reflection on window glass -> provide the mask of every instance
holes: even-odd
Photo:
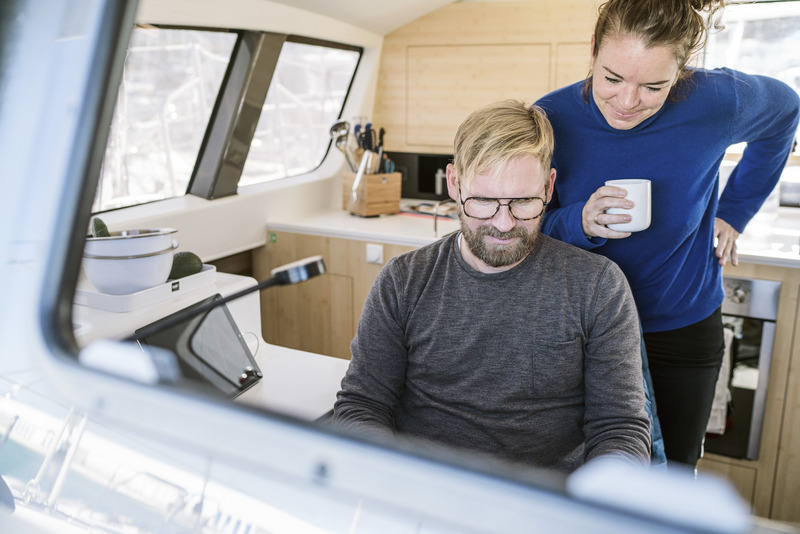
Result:
[[[234,480],[224,465],[193,449],[154,441],[140,432],[132,433],[118,427],[109,427],[73,407],[67,407],[47,395],[40,379],[0,377],[0,472],[16,502],[16,514],[25,513],[19,524],[47,525],[47,532],[95,532],[136,534],[155,533],[170,534],[211,533],[250,534],[280,532],[319,534],[325,532],[309,523],[316,517],[306,510],[314,510],[327,503],[312,495],[295,496],[291,510],[286,511],[286,484],[255,475],[245,481],[239,472]],[[352,515],[355,505],[344,505],[342,513]],[[0,514],[11,514],[3,505]]]
[[[283,46],[261,114],[239,185],[247,185],[301,174],[312,170],[320,164],[326,153],[331,142],[329,131],[330,127],[340,115],[348,89],[360,56],[360,52],[287,41]]]
[[[125,62],[123,75],[93,209],[95,212],[178,196],[185,194],[203,136],[237,37],[236,33],[156,28],[135,28],[132,34]]]
[[[723,14],[722,23],[725,28],[721,31],[711,33],[706,47],[705,67],[714,68],[725,66],[753,74],[767,75],[783,81],[792,87],[800,94],[800,9],[800,1],[785,1],[731,5],[727,6]]]

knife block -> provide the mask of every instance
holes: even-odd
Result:
[[[400,172],[387,173],[363,174],[357,192],[357,203],[349,210],[352,214],[366,217],[398,213],[400,209],[401,188],[402,176]],[[352,188],[356,174],[344,170],[342,180],[342,206],[344,210],[348,210],[352,192]]]

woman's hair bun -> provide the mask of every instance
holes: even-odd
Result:
[[[715,11],[720,8],[724,7],[725,0],[689,0],[691,7],[696,11]]]

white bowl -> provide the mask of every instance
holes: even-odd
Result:
[[[107,257],[116,256],[130,256],[155,253],[166,250],[172,245],[173,235],[178,230],[171,228],[163,228],[159,229],[145,229],[110,232],[110,237],[87,237],[84,249],[84,254]]]
[[[126,256],[104,256],[84,254],[83,267],[87,277],[97,290],[103,293],[115,295],[122,295],[134,293],[158,286],[166,282],[172,267],[174,251],[178,246],[178,242],[173,240],[170,246],[163,250],[151,253]]]

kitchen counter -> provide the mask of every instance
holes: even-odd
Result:
[[[364,217],[352,215],[342,209],[331,209],[302,216],[292,215],[291,218],[272,218],[267,221],[267,229],[273,231],[280,231],[368,241],[378,241],[382,243],[415,246],[423,246],[459,229],[460,225],[457,219],[438,217],[434,229],[434,216],[403,212],[393,215],[382,215],[375,217]]]
[[[344,375],[349,365],[349,360],[332,357],[265,343],[255,356],[263,375],[260,381],[237,398],[237,402],[241,402],[261,408],[309,421],[313,421],[326,415],[332,409]]]
[[[792,268],[800,268],[800,208],[772,208],[764,207],[750,222],[737,241],[737,247],[740,262]]]
[[[748,263],[790,268],[800,268],[800,253],[787,251],[775,244],[769,244],[775,248],[758,247],[754,247],[750,245],[739,246],[738,257],[740,263]]]
[[[422,246],[460,228],[458,219],[438,217],[435,232],[433,216],[401,212],[396,215],[383,215],[371,218],[351,215],[342,209],[331,209],[301,217],[268,219],[267,228],[271,230],[361,240],[412,246]],[[767,226],[755,218],[738,240],[738,254],[740,262],[792,268],[800,268],[800,215],[796,215],[791,211],[782,209],[780,215]],[[410,201],[403,200],[405,206]]]

